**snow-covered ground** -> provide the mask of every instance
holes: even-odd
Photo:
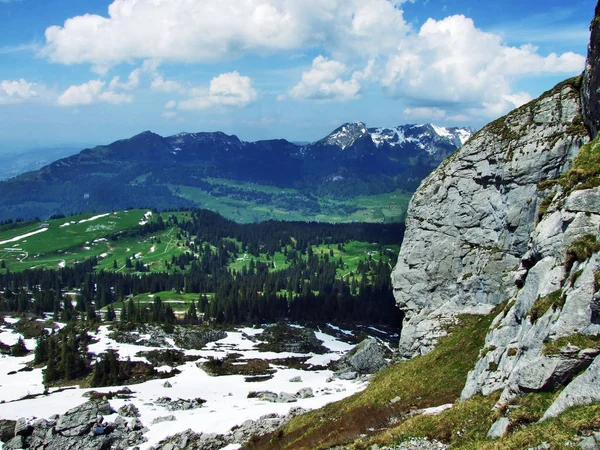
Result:
[[[41,228],[39,229],[34,231],[23,235],[17,236],[8,240],[0,241],[0,245],[3,245],[7,243],[17,242],[18,241],[38,234],[44,232],[48,230],[48,228]]]
[[[330,370],[308,371],[278,367],[273,378],[262,382],[246,382],[244,376],[238,375],[215,377],[208,375],[193,362],[177,367],[182,372],[168,380],[172,387],[164,387],[165,380],[155,380],[128,386],[134,393],[131,400],[110,400],[111,406],[116,409],[128,402],[134,403],[140,410],[142,422],[150,429],[146,434],[148,441],[141,446],[142,450],[154,445],[166,437],[190,429],[197,432],[226,433],[234,426],[270,413],[286,414],[294,407],[313,409],[344,398],[365,388],[367,382],[340,380],[328,381],[332,374]],[[44,391],[41,369],[9,375],[11,371],[18,370],[33,359],[32,354],[22,359],[3,355],[0,360],[0,401],[0,419],[35,418],[47,418],[54,414],[60,414],[88,400],[81,396],[91,390],[106,392],[121,389],[115,387],[88,389],[75,388],[58,392],[54,389],[50,389],[50,395],[24,400],[16,400],[30,394],[38,394]],[[209,344],[202,350],[185,350],[186,354],[202,357],[201,361],[210,356],[222,358],[231,353],[241,353],[244,359],[277,359],[295,356],[310,356],[308,363],[321,365],[337,359],[352,346],[322,332],[315,332],[317,336],[330,351],[324,355],[264,352],[260,352],[251,338],[263,331],[258,328],[241,328],[229,333],[226,338]],[[153,348],[118,343],[108,337],[109,331],[107,326],[101,326],[95,337],[99,341],[89,346],[89,351],[99,354],[111,348],[118,350],[121,359],[145,360],[134,355],[140,351],[147,351]],[[249,391],[271,391],[277,393],[286,392],[292,394],[305,387],[313,388],[315,396],[292,403],[272,403],[254,398],[247,399]],[[169,411],[155,403],[157,399],[168,395],[172,400],[201,398],[207,401],[202,408],[185,411]],[[0,341],[10,345],[16,342],[20,336],[4,326],[0,328]],[[154,419],[174,414],[176,421],[151,425]],[[35,340],[26,340],[27,349],[35,348]],[[302,382],[290,382],[291,378],[299,376]]]
[[[91,217],[90,218],[81,220],[78,222],[79,224],[97,220],[98,219],[109,216],[110,214],[111,213],[107,213],[99,215],[98,215]]]

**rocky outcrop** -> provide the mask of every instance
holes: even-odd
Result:
[[[25,419],[19,419],[16,423],[14,437],[4,444],[4,449],[17,449],[26,448],[38,450],[84,450],[107,449],[123,450],[142,443],[146,440],[142,435],[146,430],[137,418],[129,421],[120,416],[112,423],[107,423],[102,416],[112,414],[113,412],[108,402],[97,402],[91,401],[70,410],[63,415],[51,420],[41,419],[29,424]]]
[[[600,385],[600,357],[597,357],[594,362],[582,375],[578,377],[565,388],[544,415],[542,420],[544,420],[558,416],[569,408],[576,406],[587,405],[600,402],[600,391],[598,388]]]
[[[564,389],[544,417],[555,417],[571,406],[600,402],[597,394],[600,342],[600,137],[590,141],[590,134],[595,137],[600,124],[600,2],[593,23],[588,62],[584,76],[561,83],[539,98],[487,126],[423,182],[410,205],[406,236],[393,277],[396,299],[406,314],[400,345],[401,356],[410,357],[430,351],[445,332],[445,325],[459,314],[488,314],[495,305],[506,303],[493,321],[475,367],[469,374],[461,396],[464,401],[478,393],[502,392],[498,406],[505,406],[518,396],[526,393]],[[501,436],[507,429],[508,419],[501,418],[490,430],[490,436]]]
[[[374,338],[370,338],[364,340],[352,349],[339,360],[332,364],[335,371],[334,376],[344,379],[353,379],[360,375],[374,374],[383,368],[387,367],[388,363],[386,359],[386,353],[390,352]]]
[[[219,450],[231,444],[243,445],[249,441],[251,437],[255,435],[259,436],[273,432],[286,423],[292,418],[307,411],[301,408],[292,408],[287,415],[269,414],[262,417],[255,421],[251,420],[246,421],[240,425],[233,427],[227,434],[203,433],[196,433],[191,430],[186,431],[167,438],[149,450]]]
[[[406,223],[407,229],[397,265],[392,275],[395,296],[399,307],[405,312],[400,345],[400,356],[408,358],[431,351],[441,336],[445,335],[445,325],[459,314],[488,314],[497,305],[514,296],[518,289],[514,281],[529,246],[529,240],[537,219],[537,212],[542,199],[538,184],[548,179],[556,178],[569,169],[573,158],[588,138],[581,122],[579,81],[575,79],[560,84],[536,100],[485,127],[427,178],[423,182],[411,201]]]
[[[597,70],[600,66],[600,4],[597,4],[595,12],[595,16],[590,27],[591,35],[585,72],[584,73],[584,88],[582,92],[582,98],[586,122],[594,138],[597,135],[600,128],[600,72]]]

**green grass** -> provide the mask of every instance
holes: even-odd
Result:
[[[563,291],[559,289],[543,297],[538,297],[534,303],[531,309],[530,313],[532,321],[535,322],[541,317],[551,308],[555,309],[560,307],[561,309],[564,305]]]
[[[582,262],[590,258],[596,252],[600,251],[600,244],[594,235],[588,234],[574,241],[568,248],[566,253],[565,266],[568,273],[575,263],[576,262]]]
[[[47,231],[10,243],[0,244],[0,261],[4,261],[6,269],[15,272],[31,268],[57,268],[63,265],[69,265],[95,256],[99,258],[98,269],[112,270],[115,259],[119,270],[125,270],[125,258],[138,254],[151,271],[165,271],[164,260],[170,261],[172,256],[176,256],[188,250],[183,244],[175,239],[177,228],[171,228],[143,238],[127,238],[111,241],[108,236],[118,232],[137,228],[147,210],[130,210],[130,211],[111,213],[105,216],[91,221],[81,222],[101,214],[86,214],[43,222],[28,223],[13,229],[0,231],[0,242],[14,238],[41,229],[42,224],[48,225]],[[183,218],[183,213],[177,213]]]
[[[600,349],[600,336],[596,335],[586,335],[577,333],[569,336],[562,337],[544,344],[542,351],[543,355],[555,355],[560,353],[560,349],[568,345],[572,345],[581,348],[579,349],[593,348]]]
[[[371,196],[359,196],[345,200],[338,200],[324,197],[317,199],[322,212],[312,212],[293,209],[286,209],[270,205],[213,196],[207,192],[195,187],[179,185],[169,185],[170,190],[176,195],[196,203],[199,207],[215,211],[227,218],[240,223],[249,223],[268,220],[303,221],[314,221],[338,223],[359,222],[399,222],[404,220],[412,194],[398,190],[390,193]],[[251,192],[253,191],[288,196],[291,200],[295,196],[302,195],[292,189],[285,189],[269,186],[235,182],[228,180],[209,179],[210,183],[231,186]],[[350,213],[344,212],[347,207],[358,209]]]
[[[320,255],[330,255],[333,251],[333,259],[337,262],[341,256],[344,263],[344,267],[337,270],[337,278],[346,278],[352,274],[356,275],[357,269],[360,261],[365,262],[369,260],[369,255],[371,252],[371,258],[377,262],[381,259],[388,264],[392,264],[393,259],[391,259],[399,253],[400,245],[394,245],[386,246],[383,250],[382,255],[380,255],[379,246],[371,243],[356,241],[351,241],[343,245],[343,250],[338,249],[337,244],[324,245],[312,247],[314,254]],[[290,265],[283,252],[277,252],[268,260],[266,253],[257,256],[240,253],[236,261],[231,262],[228,266],[229,269],[240,271],[244,267],[248,268],[251,261],[257,262],[274,263],[275,267],[270,270],[280,270],[288,268]]]

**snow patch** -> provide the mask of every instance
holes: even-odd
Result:
[[[106,217],[110,215],[110,213],[107,213],[95,216],[94,216],[90,218],[81,220],[78,222],[79,224],[83,223],[97,220],[101,218]]]
[[[38,234],[44,232],[48,230],[48,228],[42,228],[35,231],[22,235],[6,240],[2,241],[0,241],[0,245],[2,245],[8,243],[15,242]]]

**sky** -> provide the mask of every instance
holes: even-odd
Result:
[[[371,127],[389,127],[409,123],[433,123],[443,126],[468,126],[477,128],[532,99],[564,79],[583,71],[595,1],[589,0],[505,0],[501,1],[445,0],[0,0],[0,153],[66,144],[101,145],[149,130],[165,136],[180,132],[223,131],[249,141],[282,137],[291,141],[315,141],[345,122],[362,121]]]

